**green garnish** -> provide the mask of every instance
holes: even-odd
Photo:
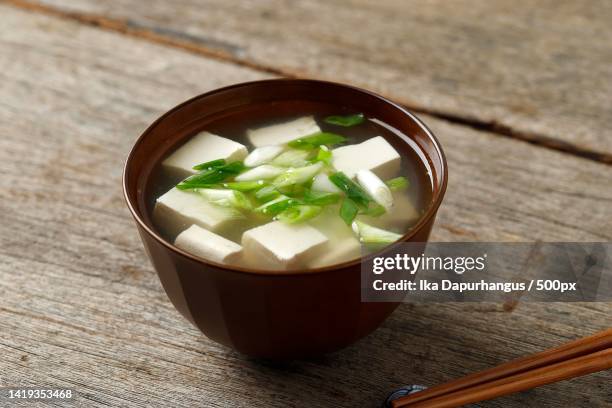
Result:
[[[303,195],[307,188],[304,184],[290,184],[292,185],[285,186],[278,188],[278,192],[279,191],[283,194],[288,196],[297,198]]]
[[[364,122],[365,118],[361,112],[357,114],[347,115],[342,116],[338,115],[329,116],[324,119],[324,122],[335,125],[346,127],[350,127]]]
[[[176,187],[182,190],[190,190],[215,205],[226,207],[238,216],[245,217],[247,212],[273,218],[290,224],[303,222],[317,216],[328,206],[333,206],[333,211],[338,211],[342,220],[354,230],[362,242],[371,244],[392,242],[399,239],[400,235],[371,226],[355,219],[359,215],[377,217],[386,213],[385,207],[376,202],[364,188],[340,171],[326,176],[341,192],[332,192],[311,190],[313,179],[322,172],[326,173],[332,169],[332,152],[329,147],[346,142],[347,138],[339,134],[328,132],[319,132],[288,142],[288,149],[283,146],[276,146],[277,150],[286,149],[268,164],[249,168],[241,161],[228,162],[224,159],[218,159],[199,164],[192,167],[199,172],[178,183]],[[325,122],[341,126],[354,126],[366,120],[363,114],[341,116],[326,117]],[[385,181],[388,187],[395,191],[407,188],[410,182],[405,177],[398,177]]]
[[[287,146],[297,149],[313,149],[318,147],[322,145],[333,145],[345,142],[347,139],[343,136],[334,133],[326,132],[319,132],[311,135],[299,138],[289,142]]]
[[[366,192],[357,184],[347,177],[343,172],[337,172],[329,176],[329,180],[344,192],[346,193],[347,197],[354,201],[359,206],[367,208],[368,204],[372,200]]]
[[[262,180],[255,181],[250,181],[232,182],[222,183],[222,187],[243,192],[246,192],[260,189],[268,185]]]
[[[303,201],[308,204],[317,205],[328,205],[337,203],[341,198],[340,194],[336,193],[315,191],[309,189],[305,191]]]
[[[400,239],[403,235],[375,227],[372,226],[357,220],[352,223],[352,227],[354,231],[358,236],[360,241],[365,244],[387,244],[392,243]]]
[[[256,212],[259,212],[270,216],[274,216],[284,211],[290,207],[294,206],[299,204],[299,201],[289,197],[282,195],[270,201],[255,209]]]
[[[280,188],[285,187],[296,184],[302,184],[307,182],[311,180],[322,168],[323,164],[319,162],[308,166],[297,168],[292,168],[288,170],[284,173],[276,177],[272,183],[275,187]]]
[[[302,222],[315,217],[321,213],[322,207],[313,205],[296,205],[286,209],[277,216],[278,220],[291,224],[294,223]]]
[[[308,163],[307,159],[310,154],[310,152],[303,150],[294,149],[290,149],[282,153],[271,161],[270,164],[283,167],[301,167],[307,165]]]
[[[238,209],[248,210],[252,209],[252,204],[246,195],[240,191],[219,189],[207,189],[205,188],[196,190],[199,194],[206,198],[210,203],[225,207],[230,207]]]
[[[350,226],[353,221],[357,215],[358,211],[358,206],[354,201],[349,198],[345,198],[342,203],[339,214],[346,224]]]
[[[393,178],[385,182],[388,187],[393,191],[399,191],[409,187],[409,182],[407,178],[402,176],[394,178]]]
[[[268,185],[255,192],[255,198],[259,201],[263,203],[267,202],[280,196],[281,194],[274,186],[270,185]]]
[[[327,165],[331,165],[332,156],[332,152],[327,147],[323,145],[324,146],[320,146],[316,156],[315,157],[313,161],[317,162],[317,161],[325,163]]]
[[[373,217],[377,217],[381,216],[386,213],[386,209],[381,205],[377,203],[373,203],[375,204],[371,205],[366,209],[361,211],[361,214]]]
[[[223,166],[227,163],[225,159],[216,159],[218,160],[214,160],[207,162],[203,163],[193,166],[194,171],[195,170],[210,170],[219,167]]]
[[[223,181],[238,174],[246,168],[241,161],[237,161],[207,170],[201,172],[187,178],[181,182],[176,186],[178,189],[185,190],[201,188],[206,188],[213,184],[215,184]]]

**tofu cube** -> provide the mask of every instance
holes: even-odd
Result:
[[[161,229],[167,234],[174,235],[194,224],[211,231],[217,231],[228,227],[241,220],[241,215],[237,210],[227,207],[218,206],[210,203],[202,196],[195,192],[183,191],[176,188],[172,188],[156,200],[153,217],[156,224]]]
[[[184,178],[196,173],[197,171],[193,170],[193,166],[210,161],[224,158],[227,162],[231,162],[244,159],[248,153],[247,149],[244,145],[223,137],[205,131],[199,133],[193,137],[186,143],[180,147],[162,162],[162,166],[168,171],[180,178]]]
[[[313,134],[321,131],[315,120],[312,116],[307,116],[287,122],[250,130],[247,131],[247,136],[250,142],[256,147],[271,145],[280,145],[301,137]]]
[[[401,160],[398,152],[381,136],[377,136],[355,145],[342,146],[333,150],[332,164],[337,170],[345,173],[348,177],[353,178],[357,171],[364,169],[370,170],[383,180],[386,180],[395,176],[399,173]]]
[[[328,238],[328,242],[325,247],[320,256],[314,257],[308,266],[313,268],[328,266],[356,259],[361,256],[361,245],[358,239],[353,232],[350,226],[346,225],[343,220],[339,217],[337,207],[326,208],[323,213],[311,220],[309,224],[321,232]]]
[[[218,263],[235,264],[239,262],[242,251],[242,246],[221,236],[196,225],[192,226],[180,233],[175,240],[175,245],[180,248],[192,254]]]
[[[285,270],[305,268],[312,259],[319,255],[322,249],[328,241],[327,237],[310,225],[303,224],[289,225],[277,220],[245,231],[242,237],[242,242],[245,260],[258,268],[276,270]]]

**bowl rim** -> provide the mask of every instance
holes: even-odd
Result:
[[[422,229],[436,214],[447,189],[448,171],[446,156],[439,141],[432,131],[414,114],[402,106],[379,94],[356,86],[330,81],[311,79],[273,78],[238,83],[218,88],[195,96],[175,106],[163,114],[147,127],[134,143],[125,161],[122,176],[122,186],[124,199],[133,217],[139,226],[150,236],[169,250],[193,261],[229,272],[252,275],[285,277],[290,276],[310,275],[331,272],[359,265],[365,261],[373,258],[393,244],[388,245],[375,252],[353,260],[316,268],[292,270],[280,270],[260,269],[237,266],[230,266],[194,255],[179,248],[162,237],[142,219],[137,210],[137,204],[131,202],[127,187],[128,171],[136,151],[151,131],[169,115],[198,99],[236,88],[282,82],[291,83],[314,84],[341,87],[356,92],[366,94],[396,108],[422,128],[425,133],[432,143],[440,159],[442,170],[440,177],[439,188],[433,194],[431,204],[415,225],[399,239],[396,243],[406,242]]]

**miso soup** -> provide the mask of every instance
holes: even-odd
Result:
[[[414,226],[431,203],[432,179],[427,163],[416,144],[408,154],[399,152],[385,137],[397,131],[379,120],[348,108],[316,102],[294,101],[257,106],[233,113],[207,124],[164,157],[156,167],[147,187],[147,197],[153,223],[164,238],[191,254],[219,263],[262,270],[301,270],[328,266],[359,258],[363,252],[373,251],[396,241]]]

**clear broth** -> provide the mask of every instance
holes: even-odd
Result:
[[[192,135],[205,131],[242,143],[251,152],[254,148],[246,136],[246,130],[268,126],[289,121],[304,116],[313,116],[323,132],[331,132],[340,134],[348,138],[347,145],[360,143],[376,136],[391,137],[399,131],[364,113],[368,119],[362,123],[351,127],[341,127],[324,122],[324,118],[331,115],[344,115],[356,113],[352,108],[318,102],[304,101],[284,101],[263,105],[251,106],[242,110],[233,112],[207,124]],[[404,195],[408,198],[418,213],[418,219],[390,225],[382,220],[367,216],[367,222],[372,225],[402,234],[407,233],[420,219],[432,202],[432,181],[430,167],[415,143],[407,152],[401,151],[401,169],[400,174],[409,180],[410,184],[407,189],[393,193]],[[184,141],[166,154],[155,166],[147,183],[145,198],[148,212],[152,220],[156,199],[165,193],[181,181],[163,168],[161,163],[183,144],[189,141],[189,136]],[[247,221],[240,227],[217,232],[220,235],[240,244],[242,233],[246,230],[262,224]],[[160,227],[156,229],[168,242],[173,243],[177,234],[170,235]],[[191,225],[184,225],[179,229],[184,230]],[[242,265],[260,269],[256,265]],[[404,139],[410,139],[408,134]]]

